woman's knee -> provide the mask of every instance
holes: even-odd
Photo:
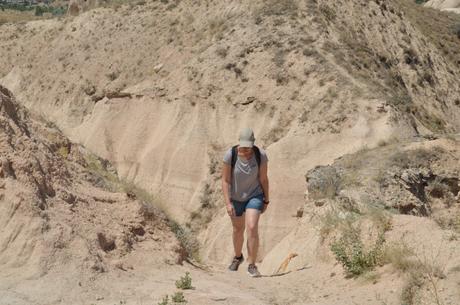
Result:
[[[241,225],[233,225],[233,232],[236,234],[243,234],[245,229],[245,225],[243,224]]]
[[[248,223],[246,227],[248,236],[257,236],[258,234],[258,227],[257,223]]]

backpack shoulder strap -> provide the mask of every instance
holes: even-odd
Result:
[[[237,149],[238,145],[236,145],[232,147],[231,161],[231,165],[232,171],[232,173],[235,166],[237,160],[237,156],[238,154]]]
[[[254,144],[253,149],[257,163],[257,164],[260,169],[261,159],[260,149],[256,146]]]

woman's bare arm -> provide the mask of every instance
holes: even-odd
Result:
[[[234,211],[233,206],[231,202],[230,196],[231,176],[231,165],[225,163],[223,164],[222,173],[222,190],[223,190],[225,205],[226,203],[227,212],[230,216],[234,215]]]
[[[259,174],[259,180],[264,193],[264,197],[265,201],[269,201],[269,188],[268,169],[268,162],[266,162],[260,165]]]

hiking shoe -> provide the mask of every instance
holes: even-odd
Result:
[[[250,276],[253,277],[260,277],[261,275],[258,270],[255,264],[249,264],[248,267],[248,271],[247,271]]]
[[[244,260],[244,258],[242,254],[241,255],[240,257],[234,257],[231,264],[230,265],[228,269],[231,271],[237,271],[239,266]]]

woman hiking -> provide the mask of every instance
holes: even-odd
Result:
[[[255,140],[253,131],[248,127],[240,131],[239,140],[239,145],[233,147],[226,152],[223,159],[222,186],[227,212],[231,219],[233,228],[233,243],[235,255],[229,267],[230,271],[237,271],[239,266],[244,260],[242,250],[244,239],[244,231],[247,230],[248,270],[248,274],[253,277],[258,277],[260,274],[255,265],[259,243],[258,226],[260,214],[264,213],[268,206],[269,202],[269,183],[267,173],[267,167],[268,159],[265,151],[254,145]]]

